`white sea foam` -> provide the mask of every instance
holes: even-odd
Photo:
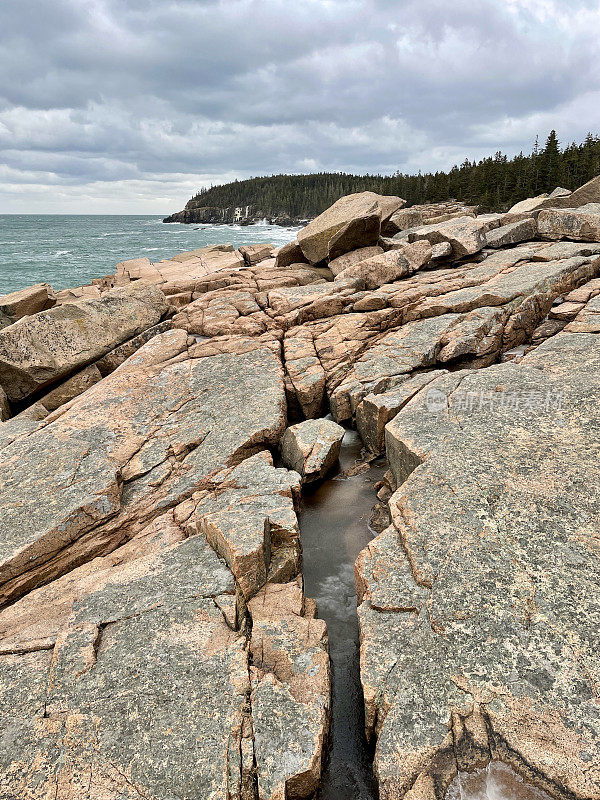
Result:
[[[123,216],[110,219],[88,215],[43,217],[25,216],[4,218],[0,227],[0,295],[39,282],[49,282],[58,290],[87,283],[114,270],[118,262],[144,254],[169,257],[179,252],[194,250],[207,245],[230,243],[237,248],[241,245],[268,242],[278,247],[295,238],[296,229],[265,225],[241,225],[183,224],[163,224],[160,217],[149,216],[144,218]]]

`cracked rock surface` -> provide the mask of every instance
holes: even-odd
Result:
[[[118,264],[115,274],[55,295],[45,283],[0,299],[0,746],[0,797],[15,800],[298,800],[318,792],[327,755],[331,684],[327,629],[302,587],[302,546],[296,514],[303,483],[325,475],[337,458],[344,425],[356,425],[367,449],[364,465],[384,451],[391,467],[377,490],[384,522],[355,565],[361,640],[361,672],[367,732],[373,743],[381,800],[441,800],[456,774],[500,759],[557,799],[590,800],[600,798],[598,480],[600,412],[600,263],[598,178],[577,191],[530,199],[505,214],[477,215],[477,209],[454,202],[403,209],[404,200],[365,193],[341,199],[283,248],[211,246],[156,264],[140,258]],[[273,463],[279,451],[290,470]]]
[[[598,600],[598,501],[595,476],[598,468],[600,409],[600,341],[595,334],[563,332],[546,342],[519,362],[440,376],[419,392],[386,426],[387,453],[398,488],[389,501],[394,524],[370,544],[356,563],[362,645],[361,662],[369,731],[378,734],[375,767],[383,798],[400,798],[425,775],[431,777],[439,794],[459,769],[486,763],[491,758],[505,760],[552,793],[560,791],[579,797],[596,797],[600,788],[600,743],[598,737],[598,662],[600,607]],[[447,397],[447,406],[433,413],[427,406],[428,391]]]
[[[16,438],[5,450],[5,496],[11,498],[3,520],[3,609],[0,613],[0,683],[2,687],[0,793],[6,798],[87,798],[256,797],[281,797],[288,782],[307,797],[318,781],[329,712],[329,680],[326,627],[321,621],[304,619],[306,603],[297,580],[290,589],[299,597],[297,614],[266,599],[251,639],[247,601],[271,580],[283,584],[298,575],[300,550],[294,505],[300,487],[297,473],[275,468],[266,446],[274,444],[286,426],[282,368],[269,348],[205,358],[192,356],[183,330],[159,335],[108,377],[28,434]],[[278,740],[272,741],[272,696],[285,699],[285,721]],[[26,466],[43,451],[46,464],[27,480]],[[303,742],[294,760],[287,756],[290,742]],[[242,385],[237,378],[240,370],[250,373]]]

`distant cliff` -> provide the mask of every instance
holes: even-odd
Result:
[[[552,130],[543,148],[536,146],[530,155],[519,154],[510,160],[500,152],[478,162],[466,160],[449,171],[412,175],[356,175],[341,173],[318,173],[306,175],[276,175],[249,179],[203,189],[187,203],[185,209],[166,218],[164,222],[203,223],[236,223],[247,224],[265,219],[276,224],[300,224],[317,216],[342,196],[365,191],[405,198],[409,206],[455,199],[467,205],[477,205],[484,211],[506,210],[525,198],[551,192],[557,185],[572,190],[588,181],[600,172],[600,139],[590,134],[582,144],[571,144],[561,150],[556,135]]]
[[[339,173],[320,173],[305,175],[278,175],[248,179],[204,189],[188,201],[184,209],[166,218],[164,222],[197,223],[227,223],[248,224],[264,220],[280,225],[303,224],[317,216],[342,196],[367,190],[383,194],[392,194],[389,184],[390,178],[371,176],[361,176]]]
[[[237,224],[246,225],[266,220],[272,224],[287,226],[306,223],[309,218],[303,218],[293,217],[285,213],[278,213],[274,215],[251,205],[221,207],[203,205],[201,199],[194,198],[188,202],[183,210],[165,218],[162,222],[169,223],[182,223]]]

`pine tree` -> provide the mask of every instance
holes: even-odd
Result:
[[[542,151],[537,136],[531,155],[520,154],[511,159],[501,152],[477,162],[467,159],[447,172],[425,173],[406,175],[398,171],[391,176],[375,175],[353,175],[341,173],[315,173],[307,175],[273,175],[234,181],[228,184],[203,189],[193,198],[195,205],[223,208],[250,205],[254,214],[271,217],[282,214],[305,219],[320,213],[343,195],[366,190],[401,196],[411,205],[453,199],[480,206],[482,210],[504,210],[523,198],[553,190],[558,184],[572,190],[600,173],[600,138],[590,133],[582,144],[571,143],[561,151],[555,130],[550,132]]]
[[[561,156],[558,139],[555,130],[552,130],[547,138],[545,146],[539,157],[539,179],[541,191],[550,192],[559,185],[562,177],[561,162]]]

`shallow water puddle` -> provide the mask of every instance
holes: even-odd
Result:
[[[303,493],[303,506],[299,516],[303,550],[303,567],[305,594],[317,600],[319,616],[327,622],[333,675],[332,724],[329,761],[323,776],[319,800],[339,800],[346,797],[355,800],[371,800],[379,797],[372,771],[372,752],[365,739],[363,700],[359,668],[359,636],[354,577],[354,560],[375,534],[368,526],[372,508],[377,499],[373,486],[382,477],[385,467],[381,462],[352,477],[333,477],[312,490],[308,487]],[[340,458],[340,472],[345,472],[361,460],[362,443],[356,431],[348,431],[344,437]]]
[[[548,795],[543,791],[524,782],[521,777],[508,766],[499,762],[491,762],[486,769],[476,771],[471,774],[463,773],[459,774],[452,784],[447,794],[447,800],[550,800]]]

